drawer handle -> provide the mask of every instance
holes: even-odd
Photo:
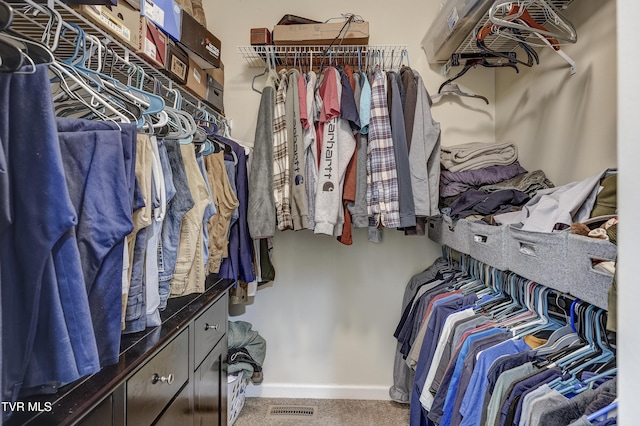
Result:
[[[204,327],[204,330],[207,331],[211,330],[216,331],[218,331],[220,327],[219,324],[211,325],[207,323],[206,323]]]
[[[174,381],[174,374],[170,373],[167,377],[163,376],[160,376],[156,373],[155,372],[152,378],[152,384],[155,384],[159,382],[165,383],[169,385],[172,385]]]

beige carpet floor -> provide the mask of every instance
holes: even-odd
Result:
[[[409,424],[409,405],[400,404],[390,401],[352,400],[306,399],[247,398],[243,409],[233,426],[292,426],[296,425],[313,426],[400,426]],[[312,406],[316,407],[315,418],[296,419],[279,417],[273,418],[268,417],[269,407],[273,405],[293,405]]]

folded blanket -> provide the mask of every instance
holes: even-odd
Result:
[[[517,160],[517,147],[513,144],[508,142],[488,143],[475,142],[447,147],[441,147],[441,164],[443,168],[455,172],[482,168],[494,165],[507,165],[511,164]]]
[[[525,192],[532,198],[540,189],[554,188],[554,184],[548,179],[542,170],[537,170],[532,172],[526,173],[509,180],[490,185],[486,185],[479,188],[483,192],[488,193],[508,189],[516,189]]]
[[[517,176],[527,173],[527,170],[522,167],[517,160],[509,165],[497,165],[471,170],[456,172],[445,170],[441,170],[440,188],[440,197],[451,197],[462,193],[470,189],[485,185],[495,184],[509,180]]]

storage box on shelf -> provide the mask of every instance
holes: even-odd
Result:
[[[224,92],[224,88],[211,74],[207,73],[206,75],[207,81],[207,94],[206,99],[210,105],[214,107],[218,112],[224,112],[224,102],[223,98]]]
[[[137,51],[140,47],[140,12],[136,10],[126,3],[121,2],[119,5],[108,8],[103,6],[95,5],[81,5],[73,7],[83,16],[115,36],[121,41],[130,46]]]
[[[469,221],[466,219],[460,219],[454,224],[452,220],[449,216],[443,216],[442,223],[442,244],[447,246],[462,253],[469,254],[470,248],[470,242],[471,236],[469,228]]]
[[[348,45],[364,45],[368,44],[369,38],[369,22],[353,22],[346,28],[346,33],[341,31],[345,24],[341,22],[339,23],[311,24],[291,25],[275,25],[273,32],[273,40],[275,45],[329,45],[337,38],[341,42],[335,44]]]
[[[190,57],[189,60],[189,69],[187,77],[187,83],[185,87],[189,91],[199,97],[205,100],[206,96],[207,82],[206,72],[199,67]]]
[[[172,0],[143,0],[141,3],[141,15],[147,17],[152,21],[174,40],[180,40],[181,36],[181,24],[182,10],[178,4]]]
[[[441,215],[436,216],[431,216],[427,218],[427,232],[428,238],[437,243],[443,244],[442,237],[443,220]]]
[[[507,250],[507,242],[509,230],[509,225],[493,226],[479,220],[472,220],[468,223],[470,239],[469,243],[470,247],[470,256],[484,263],[505,271],[509,270],[509,258]]]
[[[183,85],[187,84],[187,78],[189,70],[189,58],[186,52],[178,46],[171,40],[168,40],[167,49],[167,58],[165,66],[165,70],[171,79]]]
[[[509,269],[519,275],[533,281],[565,293],[569,293],[568,262],[567,248],[568,244],[568,231],[550,233],[526,231],[519,224],[509,226],[507,248],[509,259]]]
[[[190,58],[196,62],[200,68],[205,69],[220,67],[221,45],[221,41],[191,16],[183,12],[181,24],[181,36],[179,44],[188,51]]]
[[[140,44],[138,52],[147,60],[159,69],[164,69],[166,65],[167,45],[167,37],[154,23],[145,17],[141,17],[139,26],[140,36]]]
[[[272,36],[271,31],[267,28],[251,28],[250,33],[250,44],[255,46],[272,45]]]
[[[568,267],[569,293],[593,305],[608,310],[608,292],[613,280],[613,275],[605,272],[594,269],[594,261],[615,261],[617,256],[617,246],[608,241],[574,234],[568,234]]]

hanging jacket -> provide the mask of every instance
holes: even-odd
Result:
[[[439,163],[440,159],[440,124],[434,121],[431,114],[431,105],[429,96],[420,75],[414,70],[417,88],[417,96],[415,116],[409,158],[412,180],[412,186],[416,216],[429,216],[438,214],[439,181],[440,173]]]
[[[338,114],[334,114],[335,102],[331,104],[332,110],[320,118],[324,122],[322,148],[320,155],[320,164],[316,192],[315,219],[315,233],[337,236],[341,235],[344,221],[344,213],[342,201],[343,186],[346,170],[355,148],[355,142],[349,121],[339,117],[339,101],[342,91],[341,78],[336,68],[328,68],[323,84],[326,91],[323,95],[323,105],[328,105],[324,100],[337,94],[338,106]],[[333,89],[337,93],[330,93]]]
[[[400,226],[403,228],[416,226],[415,208],[411,180],[411,176],[408,153],[407,140],[404,124],[404,118],[401,98],[396,73],[387,73],[392,76],[390,91],[392,94],[392,107],[390,116],[393,139],[393,143],[397,169],[399,196]]]
[[[253,239],[268,238],[274,235],[276,221],[274,191],[274,164],[273,141],[274,137],[273,128],[275,101],[275,86],[278,78],[275,72],[271,71],[267,77],[267,81],[262,93],[255,135],[253,156],[249,178],[249,189],[247,219],[250,234]]]
[[[274,195],[276,211],[277,226],[279,230],[293,229],[290,204],[290,192],[289,151],[287,137],[287,128],[286,105],[288,86],[288,80],[285,69],[280,72],[280,80],[276,94],[273,127],[273,158],[274,162],[273,166],[274,178]]]
[[[316,132],[315,125],[317,112],[315,106],[315,95],[314,91],[317,78],[315,72],[311,71],[307,73],[307,79],[305,97],[305,116],[301,113],[303,132],[304,153],[305,159],[305,186],[307,197],[308,219],[308,229],[314,230],[315,226],[315,199],[318,170],[318,158],[316,140]]]
[[[386,78],[380,70],[376,68],[371,93],[371,118],[369,128],[368,157],[367,168],[367,195],[368,215],[375,228],[381,225],[388,228],[397,228],[400,224],[396,163],[388,111],[386,89]]]
[[[287,130],[287,139],[289,155],[290,187],[290,191],[291,197],[290,204],[293,227],[294,230],[307,229],[308,225],[308,216],[307,197],[304,180],[305,163],[303,133],[300,118],[300,107],[299,86],[300,74],[298,70],[294,69],[289,71],[288,78],[287,101],[285,105],[286,110]]]

